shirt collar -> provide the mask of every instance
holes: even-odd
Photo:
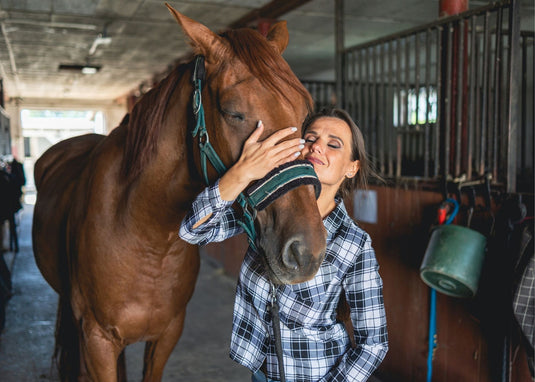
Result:
[[[331,212],[323,221],[323,222],[328,234],[328,240],[332,238],[333,235],[337,232],[347,216],[348,216],[343,200],[339,198],[335,198],[336,206]]]

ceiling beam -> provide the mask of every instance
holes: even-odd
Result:
[[[285,14],[311,1],[312,0],[272,0],[272,1],[257,9],[251,11],[228,26],[230,29],[234,29],[251,26],[250,24],[259,20],[260,19],[276,19]]]

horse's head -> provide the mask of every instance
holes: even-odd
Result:
[[[206,81],[202,93],[206,124],[210,141],[227,168],[238,159],[244,142],[256,127],[258,121],[262,120],[266,128],[262,139],[279,129],[290,126],[300,127],[311,107],[311,97],[293,73],[281,55],[288,43],[288,34],[285,21],[275,24],[266,37],[251,29],[240,29],[217,35],[201,24],[179,13],[168,5],[170,10],[177,20],[190,41],[195,53],[205,57]],[[256,245],[266,260],[269,277],[276,283],[296,283],[306,281],[314,276],[324,258],[326,236],[321,217],[318,210],[313,186],[306,185],[297,187],[283,195],[258,214],[255,223],[257,235]],[[214,168],[209,168],[209,175],[212,180],[217,178]],[[201,169],[197,155],[197,167]],[[295,134],[301,134],[299,129]]]

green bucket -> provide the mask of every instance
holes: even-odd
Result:
[[[472,297],[476,294],[485,253],[486,238],[480,233],[468,228],[456,225],[441,225],[433,230],[425,255],[420,268],[420,276],[426,284],[440,292],[453,297]]]

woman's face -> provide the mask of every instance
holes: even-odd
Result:
[[[355,176],[359,169],[359,160],[352,161],[352,136],[350,128],[345,121],[334,117],[322,117],[313,122],[304,135],[305,143],[305,147],[302,152],[305,159],[312,163],[323,188],[327,187],[337,190],[346,177],[351,178]]]

